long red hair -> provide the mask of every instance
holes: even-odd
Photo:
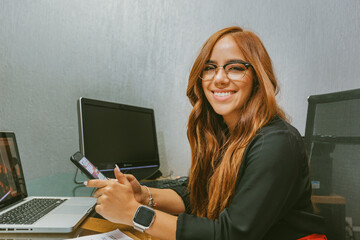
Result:
[[[285,115],[276,102],[275,96],[279,90],[270,58],[260,39],[254,33],[235,26],[220,30],[212,35],[204,44],[194,64],[190,73],[187,90],[187,95],[193,107],[188,122],[187,134],[191,148],[191,156],[192,160],[189,178],[190,204],[194,215],[214,219],[218,218],[221,211],[228,207],[232,200],[235,190],[238,174],[245,148],[255,135],[258,130],[265,125],[276,115],[285,119]],[[200,77],[205,63],[210,57],[213,48],[217,41],[225,35],[233,37],[246,59],[253,67],[248,69],[253,71],[253,90],[249,99],[241,111],[237,125],[231,135],[221,116],[215,113],[204,94]]]

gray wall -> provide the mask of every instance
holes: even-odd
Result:
[[[190,164],[190,153],[186,135],[187,118],[191,107],[185,95],[188,75],[192,64],[202,44],[213,32],[230,25],[239,25],[253,30],[260,36],[272,57],[281,89],[278,101],[292,119],[293,124],[304,134],[308,95],[359,88],[360,62],[360,0],[273,1],[261,0],[255,1],[151,0],[56,0],[52,1],[42,0],[24,1],[0,0],[0,129],[16,131],[26,177],[32,179],[60,172],[74,171],[74,167],[68,159],[71,154],[79,148],[76,102],[80,95],[155,109],[162,170],[164,174],[186,175]]]

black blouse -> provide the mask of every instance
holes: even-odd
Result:
[[[322,218],[314,214],[311,199],[311,188],[309,176],[308,160],[302,138],[296,129],[282,119],[276,118],[268,124],[262,128],[247,147],[243,157],[243,162],[239,172],[235,195],[229,207],[221,212],[218,219],[212,220],[195,216],[190,214],[189,195],[186,184],[172,188],[181,196],[186,207],[186,212],[179,215],[177,223],[176,239],[189,239],[194,240],[198,239],[219,240],[231,239],[248,240],[294,240],[315,233],[324,234],[324,227]]]

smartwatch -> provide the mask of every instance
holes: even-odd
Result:
[[[134,229],[143,232],[150,227],[154,220],[155,216],[155,212],[152,208],[142,205],[137,208],[137,209],[133,219]]]

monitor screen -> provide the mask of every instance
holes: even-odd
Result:
[[[113,170],[116,163],[123,173],[130,173],[134,175],[139,179],[145,178],[153,174],[159,167],[159,158],[156,134],[154,113],[153,109],[131,106],[123,104],[103,101],[85,98],[79,98],[79,118],[80,140],[80,150],[86,158],[90,160],[103,173],[108,177],[113,177]]]

